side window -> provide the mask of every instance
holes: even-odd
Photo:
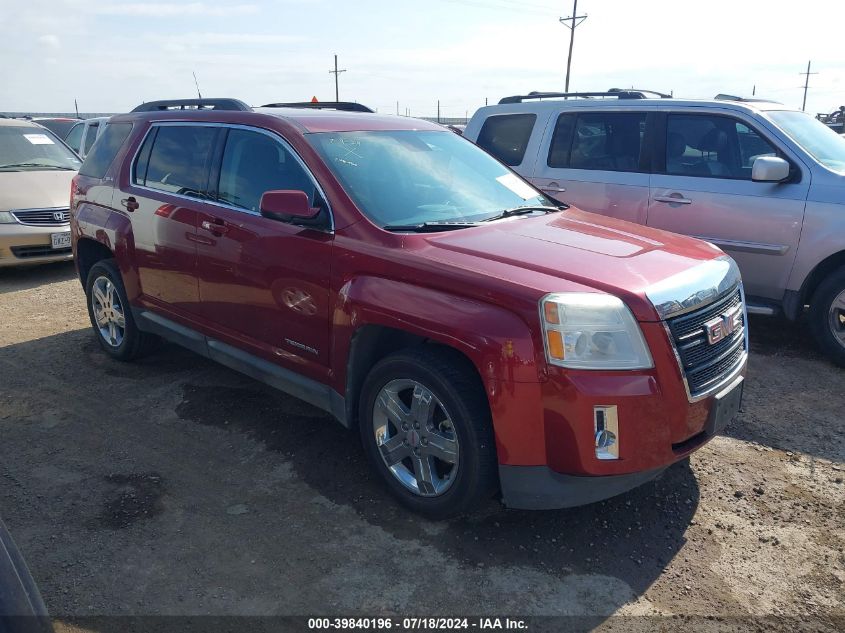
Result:
[[[536,114],[512,114],[490,116],[483,124],[477,141],[478,145],[509,166],[516,166],[521,164],[536,120]]]
[[[218,201],[250,211],[259,212],[260,197],[267,191],[276,190],[300,190],[306,192],[314,205],[315,186],[294,156],[279,142],[266,134],[238,129],[230,129],[227,137],[222,159],[217,194]]]
[[[72,127],[65,139],[65,141],[71,149],[78,153],[80,152],[83,130],[84,132],[84,123],[78,123]]]
[[[669,115],[667,121],[666,174],[750,180],[753,162],[757,157],[778,155],[776,149],[753,129],[731,117],[715,115]]]
[[[750,178],[750,172],[752,168],[754,160],[759,157],[768,156],[777,156],[777,151],[763,138],[758,133],[741,122],[737,121],[735,124],[736,128],[740,158],[740,166],[742,170],[748,170],[747,178]]]
[[[88,152],[90,152],[96,140],[99,126],[99,122],[90,125],[87,131],[84,142],[84,153],[87,155]]]
[[[108,123],[105,128],[102,137],[87,156],[79,171],[81,175],[102,179],[128,136],[132,128],[132,123]]]
[[[151,188],[171,193],[201,197],[205,196],[209,164],[218,128],[209,126],[167,125],[160,126],[149,135],[135,165],[135,182]],[[145,156],[148,143],[150,148]]]
[[[569,168],[582,169],[632,172],[640,170],[640,155],[642,150],[645,127],[646,113],[624,112],[597,112],[579,114],[576,121],[571,146],[569,161]]]
[[[551,141],[547,163],[549,167],[562,168],[568,167],[570,162],[570,153],[572,146],[573,133],[577,114],[561,114],[557,120]]]

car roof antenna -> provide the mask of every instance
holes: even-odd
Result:
[[[202,96],[200,90],[200,89],[196,75],[194,71],[192,71],[192,73],[195,83],[197,90],[199,100],[202,100]]]

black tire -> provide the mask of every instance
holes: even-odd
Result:
[[[373,467],[380,475],[393,495],[407,508],[433,519],[441,519],[469,512],[488,499],[498,490],[498,465],[490,409],[482,384],[474,368],[463,355],[447,348],[424,346],[403,351],[383,359],[374,366],[363,384],[359,408],[359,428],[364,448]],[[408,489],[390,470],[382,457],[375,437],[374,422],[376,401],[383,387],[396,380],[413,380],[429,390],[441,403],[451,419],[449,434],[458,438],[458,465],[445,491],[435,496],[423,496]]]
[[[818,286],[811,299],[808,317],[811,331],[820,349],[832,362],[841,367],[845,367],[845,322],[842,316],[837,317],[837,321],[840,325],[842,336],[841,341],[834,333],[831,318],[831,310],[833,302],[845,291],[845,268],[841,268],[831,274]]]
[[[114,259],[105,259],[94,264],[90,270],[86,281],[85,290],[89,316],[96,337],[102,349],[112,358],[122,361],[128,361],[141,357],[153,349],[158,340],[156,336],[139,330],[134,320],[120,272]],[[95,316],[93,295],[95,282],[103,278],[108,279],[113,285],[119,308],[122,312],[125,324],[122,339],[116,345],[109,342],[101,332]]]

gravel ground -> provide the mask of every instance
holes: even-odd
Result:
[[[82,291],[70,264],[0,272],[0,512],[23,552],[59,630],[85,630],[91,623],[74,618],[123,615],[451,614],[591,616],[599,630],[685,630],[691,623],[756,630],[842,630],[845,625],[845,374],[814,352],[803,326],[770,319],[751,319],[752,354],[743,412],[724,434],[653,483],[600,504],[554,512],[508,511],[494,501],[474,516],[436,524],[407,513],[393,503],[367,468],[356,438],[318,410],[172,345],[139,363],[122,365],[100,353],[87,319]],[[673,616],[659,619],[609,616]]]

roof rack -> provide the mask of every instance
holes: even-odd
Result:
[[[362,104],[351,102],[282,102],[266,104],[260,107],[273,108],[280,108],[284,107],[295,108],[330,109],[341,111],[373,113],[374,111],[368,107]]]
[[[651,95],[661,98],[671,98],[671,95],[650,90],[640,89],[624,89],[612,88],[606,91],[588,92],[543,92],[533,91],[525,95],[518,95],[502,98],[498,104],[520,103],[524,101],[530,100],[550,98],[583,98],[606,97],[614,97],[620,99],[644,99]]]
[[[721,93],[714,97],[715,100],[726,101],[747,102],[754,103],[752,102],[771,103],[780,103],[771,100],[758,98],[754,97],[745,97]]]
[[[162,100],[146,102],[134,108],[131,112],[146,112],[180,110],[216,110],[239,111],[251,111],[252,109],[249,105],[237,99],[227,98],[210,98],[208,99],[188,99]]]

